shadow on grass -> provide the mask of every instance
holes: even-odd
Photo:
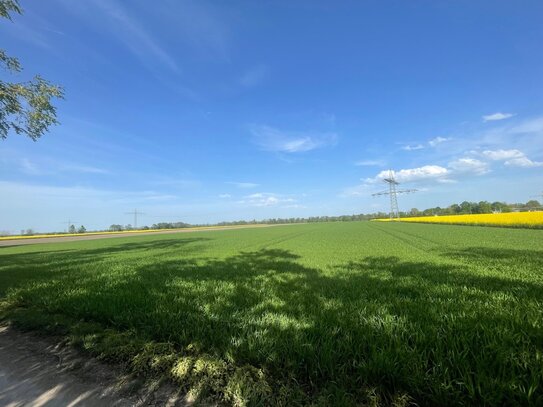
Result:
[[[511,266],[516,267],[520,266],[529,270],[543,270],[543,243],[541,250],[537,251],[532,250],[516,249],[491,248],[481,247],[473,247],[443,251],[442,253],[444,256],[463,261],[481,263],[489,265],[498,265],[507,267]]]
[[[0,283],[11,285],[7,318],[18,319],[17,309],[28,309],[45,321],[48,315],[59,315],[88,324],[82,342],[87,349],[108,359],[140,367],[142,359],[147,369],[168,374],[188,388],[198,388],[201,394],[218,393],[230,402],[241,401],[265,404],[304,404],[311,403],[353,405],[374,402],[408,404],[411,400],[423,405],[490,404],[534,404],[543,402],[541,359],[543,337],[539,305],[543,302],[542,285],[515,279],[514,265],[520,261],[528,274],[540,272],[540,260],[533,260],[526,251],[501,251],[479,248],[443,253],[447,257],[474,260],[480,265],[504,262],[510,273],[488,275],[461,263],[439,264],[424,261],[408,262],[393,256],[372,256],[322,269],[306,267],[297,254],[276,248],[242,253],[222,260],[182,256],[196,253],[200,239],[171,239],[159,241],[123,244],[101,249],[2,256],[8,262],[0,270]],[[99,261],[128,251],[143,254],[163,249],[172,255],[145,262],[133,261],[123,268],[96,271],[94,265]],[[114,338],[93,331],[95,324],[120,334]],[[26,321],[29,326],[41,323],[34,318]],[[168,349],[163,356],[157,349]],[[147,358],[145,349],[153,349]]]
[[[10,288],[18,287],[27,283],[46,282],[53,278],[61,278],[73,273],[73,269],[82,270],[84,275],[93,269],[92,265],[109,259],[114,260],[117,256],[134,254],[136,258],[146,256],[149,251],[153,255],[157,254],[156,251],[172,252],[178,255],[184,255],[197,251],[198,247],[194,243],[202,243],[211,239],[205,238],[179,238],[177,239],[165,239],[149,241],[111,244],[104,247],[85,249],[77,247],[71,249],[38,251],[14,254],[0,254],[0,298],[5,295],[6,291]],[[132,259],[126,258],[127,263]],[[88,277],[92,278],[92,273]]]

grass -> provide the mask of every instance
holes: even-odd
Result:
[[[453,405],[543,405],[543,231],[442,225],[364,222],[349,222],[172,234],[0,248],[0,317],[22,327],[65,335],[72,343],[105,360],[122,364],[138,374],[169,377],[198,400],[213,400],[232,405]]]

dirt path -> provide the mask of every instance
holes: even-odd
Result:
[[[280,226],[279,224],[273,224],[269,225],[265,224],[258,225],[236,226],[222,226],[190,229],[192,228],[182,229],[166,230],[136,233],[98,234],[75,236],[63,236],[38,238],[40,237],[25,239],[12,239],[0,240],[0,246],[13,246],[33,244],[46,243],[67,242],[71,241],[88,240],[111,238],[121,238],[152,235],[159,234],[163,234],[186,233],[237,229],[254,228],[262,228]]]
[[[84,357],[71,348],[59,345],[51,338],[45,338],[28,333],[24,333],[7,326],[0,326],[0,406],[18,407],[23,406],[60,406],[64,407],[71,406],[183,406],[187,403],[178,395],[173,387],[167,384],[151,390],[136,380],[125,377],[114,367],[102,364],[95,360]]]

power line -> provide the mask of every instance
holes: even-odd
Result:
[[[145,213],[141,212],[140,212],[136,209],[135,208],[133,212],[126,212],[125,214],[135,215],[134,216],[134,229],[137,229],[137,223],[138,215],[145,215]]]
[[[384,191],[372,194],[372,196],[378,196],[389,195],[391,208],[390,211],[390,219],[400,219],[400,214],[398,205],[397,194],[413,193],[418,191],[415,189],[408,189],[400,190],[396,188],[399,183],[394,179],[394,170],[389,170],[389,176],[383,180],[386,184],[387,183],[389,188],[388,191]]]
[[[68,220],[67,222],[62,222],[60,223],[65,224],[67,225],[67,229],[65,229],[65,232],[67,232],[70,226],[73,225],[74,225],[75,228],[75,223],[77,223],[77,221]]]

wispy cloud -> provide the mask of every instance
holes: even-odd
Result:
[[[288,153],[296,153],[305,152],[333,145],[337,142],[337,133],[331,133],[308,132],[286,131],[280,130],[264,125],[252,125],[248,128],[253,136],[254,142],[262,149],[268,151]]]
[[[101,168],[91,166],[71,165],[65,165],[60,167],[60,170],[65,171],[70,171],[82,173],[97,174],[108,174],[112,173],[108,170]]]
[[[202,184],[199,180],[179,178],[173,177],[162,177],[155,181],[150,182],[151,185],[167,187],[174,188],[182,189],[198,187]]]
[[[402,150],[408,151],[412,151],[424,149],[424,145],[420,144],[416,144],[414,145],[406,145],[401,147]]]
[[[519,124],[513,127],[508,130],[510,134],[516,134],[514,135],[523,134],[531,134],[540,136],[543,135],[543,117],[537,117],[526,120]]]
[[[13,161],[16,165],[18,163],[21,172],[27,175],[38,176],[55,174],[67,172],[71,173],[94,174],[110,174],[110,171],[99,167],[75,164],[59,162],[50,158],[47,158],[43,160],[35,161],[28,158],[23,158],[19,160],[7,160],[7,162]]]
[[[482,118],[484,122],[494,121],[498,121],[510,118],[514,116],[516,114],[510,113],[504,113],[499,112],[487,115],[483,115]]]
[[[240,84],[244,87],[248,88],[256,86],[262,83],[265,79],[269,72],[269,68],[264,65],[260,65],[250,69],[243,73],[243,74],[239,80]]]
[[[260,185],[256,183],[246,182],[225,182],[225,184],[233,185],[234,186],[241,189],[246,189],[255,188],[259,186]]]
[[[166,66],[174,72],[178,72],[179,69],[173,57],[160,46],[158,42],[152,36],[134,17],[130,16],[124,8],[118,3],[112,0],[94,0],[95,4],[101,9],[114,21],[116,30],[118,28],[119,37],[132,52],[145,62],[149,60],[149,55],[153,56],[158,59]]]
[[[339,195],[341,197],[353,197],[368,196],[371,194],[371,190],[375,187],[374,186],[370,184],[366,182],[355,186],[344,188]]]
[[[173,56],[161,45],[159,40],[135,17],[129,11],[122,3],[115,0],[91,0],[88,2],[74,2],[66,0],[60,0],[60,2],[68,10],[75,13],[86,22],[98,29],[103,30],[105,24],[108,31],[112,34],[113,38],[125,45],[144,65],[150,68],[156,65],[154,61],[157,61],[163,66],[175,73],[179,73],[179,68]]]
[[[362,160],[355,162],[355,166],[383,166],[386,164],[384,160]]]
[[[3,23],[0,30],[6,31],[17,38],[26,42],[33,46],[39,47],[49,51],[51,51],[52,47],[51,43],[47,39],[45,35],[30,25],[32,24],[27,24],[24,19],[17,19],[16,24],[10,24],[7,28]],[[36,20],[34,15],[32,19],[35,24]]]
[[[438,146],[443,143],[452,140],[450,139],[452,138],[439,136],[429,140],[423,144],[422,143],[412,144],[408,144],[401,147],[402,150],[407,151],[413,151],[425,149],[425,148],[430,147],[434,148]]]
[[[239,204],[243,204],[248,206],[259,207],[265,207],[280,206],[285,207],[285,204],[292,208],[292,205],[296,204],[297,200],[293,198],[283,196],[279,194],[271,193],[256,193],[245,196],[242,200],[238,201]]]
[[[229,61],[230,35],[230,28],[231,24],[228,24],[228,14],[223,13],[220,6],[214,6],[211,2],[207,2],[194,0],[188,0],[181,2],[175,1],[169,2],[179,7],[156,7],[150,4],[151,10],[156,9],[158,20],[162,23],[166,23],[177,28],[172,34],[179,36],[182,41],[191,45],[193,51],[208,59],[218,60],[223,62]]]
[[[24,158],[20,160],[20,166],[23,173],[30,175],[42,175],[42,172],[37,165],[37,164],[31,161],[27,158]]]
[[[133,190],[113,190],[76,186],[61,186],[39,185],[28,183],[20,183],[4,181],[0,181],[0,191],[18,191],[17,196],[30,196],[41,199],[53,199],[59,202],[61,201],[65,204],[72,204],[75,202],[85,202],[86,205],[93,200],[98,200],[102,203],[106,201],[118,203],[127,203],[134,204],[150,200],[170,200],[176,198],[175,196],[163,194],[159,192],[148,190],[137,191]]]
[[[233,197],[229,194],[219,194],[219,198],[223,199],[227,199]]]
[[[490,171],[488,163],[482,161],[477,159],[466,157],[468,158],[461,158],[450,162],[448,166],[457,173],[463,174],[468,173],[476,175],[480,175],[488,173]]]
[[[435,138],[428,141],[429,146],[434,147],[438,146],[438,145],[447,141],[451,140],[451,138],[441,137],[437,136],[439,137],[435,137]]]

